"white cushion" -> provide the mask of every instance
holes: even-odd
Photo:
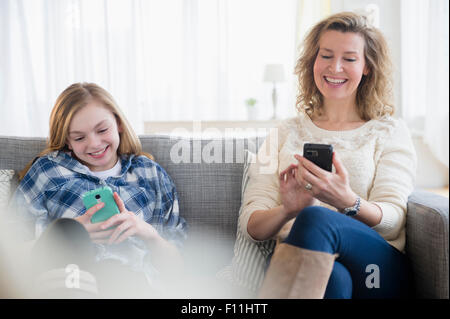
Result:
[[[4,209],[8,206],[9,199],[11,194],[11,188],[12,182],[11,182],[14,175],[14,170],[0,170],[0,209],[3,213]]]

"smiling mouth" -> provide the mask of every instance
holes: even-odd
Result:
[[[325,76],[324,77],[324,78],[327,83],[334,84],[334,85],[346,83],[349,80],[345,79],[338,79]]]
[[[103,154],[108,149],[109,145],[107,146],[103,149],[97,152],[88,153],[89,155],[94,156],[99,156]]]

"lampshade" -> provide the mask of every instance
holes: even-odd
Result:
[[[264,77],[264,81],[267,82],[281,82],[285,81],[284,68],[282,64],[268,64],[265,66]]]

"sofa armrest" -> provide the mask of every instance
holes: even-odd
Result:
[[[449,215],[449,199],[426,191],[414,191],[410,196],[408,200],[406,226],[406,253],[411,262],[415,285],[416,297],[423,298],[449,298],[449,225],[448,221]]]

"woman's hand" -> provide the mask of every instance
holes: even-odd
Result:
[[[305,186],[309,183],[313,186],[308,192],[315,198],[336,208],[339,210],[354,205],[357,196],[350,187],[348,173],[346,169],[335,152],[333,154],[333,163],[335,167],[335,173],[324,170],[305,158],[299,155],[295,155],[295,157],[299,163],[299,173],[297,177],[298,182],[301,187],[306,190]]]
[[[280,189],[281,201],[285,211],[288,215],[291,218],[295,217],[304,207],[310,206],[314,204],[314,198],[310,192],[306,190],[303,186],[298,183],[296,177],[298,174],[298,165],[292,163],[291,165],[282,172],[281,172],[279,177]]]
[[[110,231],[111,235],[104,243],[112,244],[115,243],[121,243],[129,237],[135,235],[148,242],[150,242],[155,239],[159,239],[160,237],[155,228],[138,217],[133,213],[127,210],[122,200],[116,192],[113,193],[114,199],[119,209],[120,213],[113,216],[100,224],[100,229],[105,230],[113,226],[118,226]]]

